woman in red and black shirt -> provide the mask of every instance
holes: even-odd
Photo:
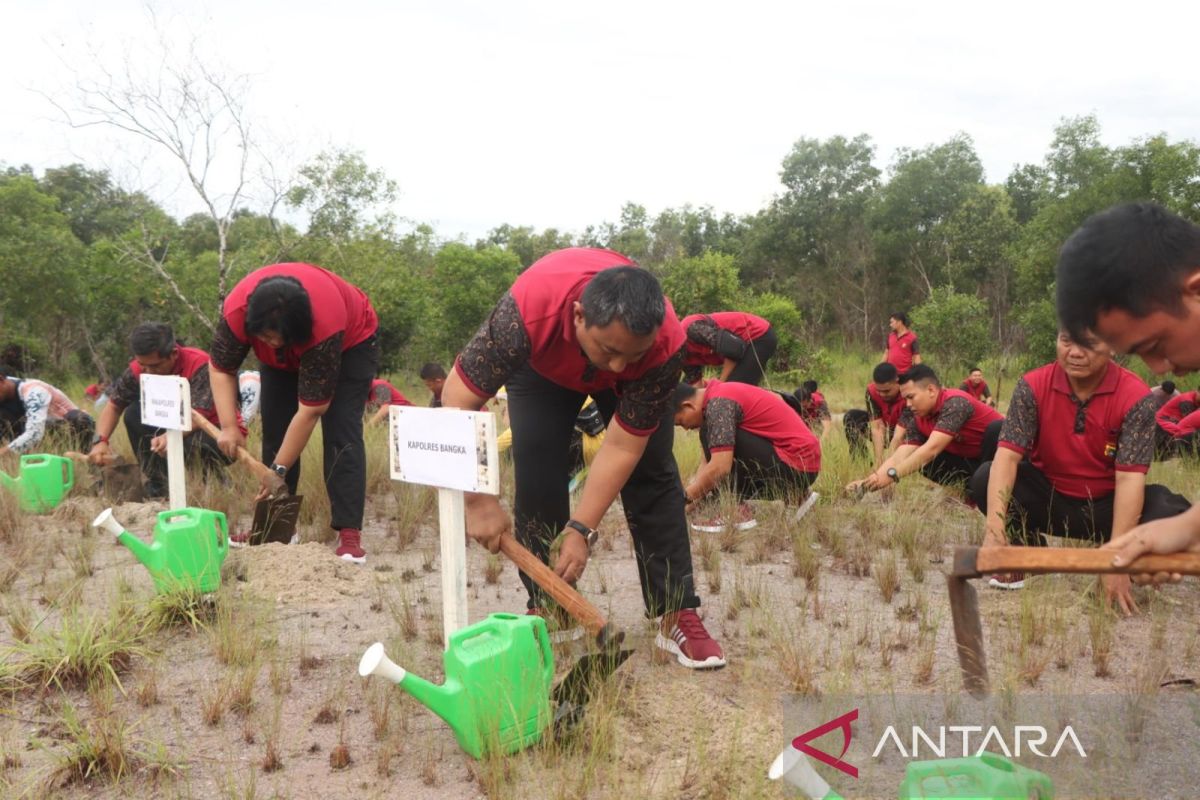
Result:
[[[339,531],[338,557],[363,564],[366,557],[360,543],[366,484],[362,413],[379,362],[376,313],[364,292],[329,271],[307,263],[284,263],[258,269],[240,281],[227,296],[211,350],[211,385],[222,429],[218,444],[230,456],[245,439],[236,426],[237,369],[252,348],[261,363],[263,444],[262,459],[275,474],[264,478],[260,496],[272,495],[286,485],[294,494],[299,478],[300,456],[318,421],[322,424],[325,482],[331,505],[331,526]]]

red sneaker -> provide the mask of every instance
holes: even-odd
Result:
[[[743,502],[739,504],[731,519],[726,519],[725,515],[719,513],[711,517],[698,519],[691,523],[692,529],[697,532],[712,533],[719,533],[731,526],[739,531],[749,530],[757,526],[753,511],[748,503]]]
[[[684,609],[673,615],[665,615],[655,642],[656,647],[673,654],[681,665],[691,669],[716,669],[725,666],[726,662],[720,644],[710,637],[703,623],[694,609]]]
[[[339,530],[339,546],[334,553],[341,559],[360,564],[366,564],[366,551],[361,547],[361,533],[359,529],[344,528]]]
[[[1010,572],[1008,573],[999,573],[991,575],[988,580],[988,585],[993,588],[1005,590],[1018,590],[1024,588],[1025,572]]]
[[[241,531],[230,534],[229,539],[229,547],[238,548],[248,546],[251,538],[251,532],[247,530],[248,531]]]

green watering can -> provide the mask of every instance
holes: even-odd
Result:
[[[409,673],[386,657],[382,643],[374,643],[362,656],[358,669],[361,676],[376,674],[393,681],[449,724],[463,750],[479,760],[486,753],[512,753],[538,742],[553,718],[549,700],[554,671],[553,655],[545,622],[541,617],[497,613],[451,634],[444,657],[445,681],[440,687]]]
[[[24,511],[39,514],[48,512],[57,507],[74,486],[74,466],[72,460],[60,456],[43,454],[32,454],[20,456],[19,477],[14,478],[0,471],[0,483],[19,497],[20,508]]]
[[[183,589],[204,594],[214,592],[219,588],[221,566],[228,552],[228,529],[225,514],[195,507],[160,512],[157,517],[152,544],[148,545],[124,529],[113,517],[111,508],[104,510],[93,522],[93,527],[102,528],[117,538],[149,570],[158,591],[162,593]]]
[[[918,800],[924,798],[982,798],[988,800],[1051,800],[1054,795],[1053,783],[1045,774],[1016,764],[1004,757],[988,752],[972,757],[911,762],[907,765],[905,778],[901,785],[899,795],[900,800]]]

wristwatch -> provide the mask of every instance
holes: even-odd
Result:
[[[92,447],[102,443],[107,445],[109,442],[109,437],[97,434],[92,437],[91,443]]]
[[[566,527],[573,529],[583,535],[590,551],[594,546],[598,539],[599,533],[598,529],[591,528],[576,520],[572,519],[566,523]]]
[[[285,478],[289,468],[276,463],[272,463],[269,468],[278,476],[281,478]]]
[[[885,473],[893,482],[898,484],[900,477],[895,467],[889,467]]]

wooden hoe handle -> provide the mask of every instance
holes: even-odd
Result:
[[[237,460],[261,478],[265,474],[273,474],[270,469],[259,460],[254,458],[245,448],[239,445],[237,451]],[[194,409],[192,413],[193,426],[205,432],[215,440],[219,437],[220,431],[216,426]]]
[[[1200,576],[1200,554],[1184,553],[1165,555],[1143,555],[1125,567],[1116,567],[1111,563],[1116,551],[1092,548],[1002,547],[957,548],[955,555],[954,575],[962,577],[976,577],[990,573],[1016,571],[1038,574],[1043,573],[1131,574],[1165,572]]]
[[[559,604],[572,618],[576,620],[592,635],[599,638],[607,625],[606,619],[598,609],[550,568],[536,557],[509,534],[501,535],[500,550]]]

